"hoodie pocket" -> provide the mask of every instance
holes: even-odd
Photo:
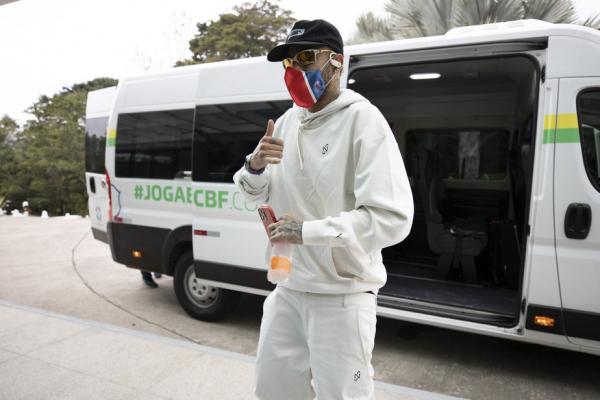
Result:
[[[323,261],[325,265],[327,272],[333,276],[339,275],[336,268],[334,261],[333,262],[332,248],[327,246],[322,247],[323,253]]]
[[[351,256],[345,248],[341,247],[325,247],[326,254],[325,258],[330,269],[338,278],[353,279],[360,276],[360,271],[354,269],[351,260]]]

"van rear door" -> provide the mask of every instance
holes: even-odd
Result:
[[[107,243],[108,201],[108,190],[105,178],[105,157],[106,137],[109,114],[116,90],[115,86],[88,93],[86,108],[85,147],[86,155],[85,159],[86,169],[85,175],[88,198],[88,213],[94,238]]]
[[[600,78],[560,78],[560,95],[557,115],[553,117],[551,123],[555,135],[544,139],[555,141],[555,226],[556,248],[564,324],[569,341],[584,346],[600,348],[600,298],[598,294],[600,286]]]

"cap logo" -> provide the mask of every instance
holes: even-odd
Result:
[[[300,36],[304,34],[305,30],[306,29],[292,29],[289,34],[287,39],[289,40],[291,38],[296,36]]]

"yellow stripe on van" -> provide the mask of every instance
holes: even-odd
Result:
[[[573,113],[575,114],[559,114],[558,117],[558,121],[557,128],[560,129],[578,129],[579,127],[578,121],[577,114]]]
[[[544,131],[549,130],[555,129],[556,125],[556,115],[545,115],[544,120]]]
[[[114,129],[109,129],[107,133],[106,145],[107,147],[114,146],[116,141],[116,130]]]
[[[547,115],[544,118],[544,135],[543,142],[544,144],[551,143],[580,143],[579,128],[577,114],[573,113],[571,114]]]

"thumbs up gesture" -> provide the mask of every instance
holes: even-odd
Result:
[[[274,121],[270,119],[268,122],[266,132],[259,142],[252,154],[250,162],[250,167],[255,170],[260,170],[264,168],[269,164],[280,164],[283,154],[283,145],[284,143],[282,139],[272,137],[274,129]]]

